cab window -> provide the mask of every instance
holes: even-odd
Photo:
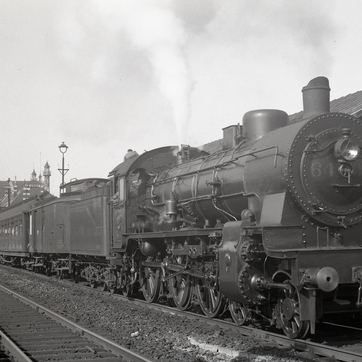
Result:
[[[119,201],[122,202],[125,200],[125,179],[124,177],[120,177],[118,181],[118,187]]]

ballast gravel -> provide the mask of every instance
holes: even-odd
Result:
[[[312,356],[298,354],[292,349],[281,349],[275,346],[263,346],[256,340],[197,321],[175,315],[170,315],[137,305],[129,301],[119,300],[114,299],[109,293],[96,293],[91,289],[82,288],[77,284],[68,284],[33,273],[25,273],[17,268],[0,267],[0,283],[48,308],[53,310],[102,335],[121,345],[144,355],[156,361],[165,362],[181,361],[188,362],[305,362],[314,360]]]

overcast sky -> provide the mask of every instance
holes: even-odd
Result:
[[[361,18],[362,2],[357,0],[114,0],[0,0],[0,92],[1,156],[0,179],[29,180],[34,167],[38,176],[47,160],[51,168],[51,192],[59,194],[61,156],[58,147],[63,141],[69,146],[64,165],[70,169],[65,179],[106,176],[122,159],[128,148],[133,148],[139,153],[158,147],[183,143],[198,146],[222,137],[222,128],[242,121],[243,114],[252,109],[265,108],[283,109],[289,114],[302,110],[302,88],[315,76],[329,77],[332,100],[362,89],[362,25]]]

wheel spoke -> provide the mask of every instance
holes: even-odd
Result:
[[[215,310],[218,306],[220,297],[220,293],[214,289],[208,289],[209,294],[209,298],[212,310]]]

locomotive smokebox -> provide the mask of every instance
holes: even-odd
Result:
[[[286,112],[280,110],[266,109],[256,110],[250,111],[244,114],[243,119],[243,130],[246,143],[257,140],[273,130],[286,126],[288,124],[289,118]]]
[[[304,109],[303,119],[312,118],[322,114],[330,112],[330,91],[329,82],[326,77],[318,77],[313,79],[309,82],[307,86],[303,87],[302,91],[303,93],[303,111]]]

